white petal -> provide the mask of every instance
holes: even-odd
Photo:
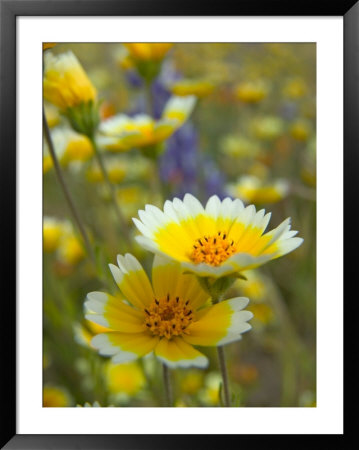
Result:
[[[216,195],[215,195],[211,197],[210,198],[207,203],[205,209],[207,214],[215,219],[217,219],[218,216],[220,211],[221,205],[221,203],[219,197]]]

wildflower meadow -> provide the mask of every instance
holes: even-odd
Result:
[[[316,407],[316,46],[309,43],[43,43],[43,407]]]

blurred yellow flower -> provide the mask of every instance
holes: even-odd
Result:
[[[281,200],[287,196],[289,192],[289,185],[287,181],[283,179],[278,179],[272,182],[266,182],[257,177],[248,175],[246,176],[241,176],[236,183],[228,184],[227,189],[228,193],[235,197],[239,198],[247,203],[260,204],[275,203]]]
[[[71,402],[67,392],[63,388],[48,385],[43,387],[43,407],[63,407],[70,406]]]
[[[126,165],[122,162],[118,160],[112,158],[105,160],[105,165],[109,180],[114,184],[121,183],[124,179],[126,175],[127,171]],[[86,172],[86,177],[89,182],[96,183],[103,182],[104,180],[103,174],[100,168],[97,164],[94,164],[88,168]]]
[[[208,374],[205,378],[205,384],[204,388],[200,391],[200,400],[205,404],[209,406],[215,406],[219,404],[220,400],[220,387],[222,382],[222,378],[220,374],[213,372]]]
[[[44,252],[51,253],[58,249],[63,231],[63,226],[61,222],[51,217],[45,216],[43,220],[43,248]]]
[[[293,123],[290,128],[290,133],[293,138],[299,141],[305,141],[310,137],[311,129],[311,125],[309,121],[304,119],[299,119]]]
[[[248,174],[259,178],[263,180],[267,178],[269,174],[269,167],[261,162],[258,161],[254,163],[248,168]],[[262,154],[258,154],[258,156],[263,158],[266,155]]]
[[[48,153],[48,152],[44,147],[43,165],[43,173],[45,174],[49,172],[52,168],[53,166],[53,162],[52,158]]]
[[[268,85],[260,79],[256,81],[251,81],[243,82],[239,84],[235,87],[235,96],[241,101],[245,103],[257,103],[264,99],[268,94]]]
[[[108,389],[113,393],[124,393],[130,396],[134,396],[144,387],[145,383],[145,377],[143,372],[138,363],[134,362],[127,363],[123,364],[114,364],[110,361],[106,366],[106,377]]]
[[[271,140],[276,138],[280,136],[284,131],[284,125],[283,120],[278,117],[274,116],[266,116],[255,119],[252,123],[252,130],[255,136],[260,139],[265,140]]]
[[[142,114],[132,117],[120,114],[102,122],[99,128],[99,133],[98,144],[108,150],[115,151],[127,151],[133,148],[149,147],[159,143],[167,139],[187,120],[195,105],[196,101],[196,97],[192,96],[186,97],[172,97],[166,104],[161,118],[157,121],[148,115]]]
[[[125,43],[124,45],[129,52],[131,56],[134,60],[143,61],[161,61],[174,44],[172,43]]]
[[[73,266],[79,263],[86,255],[85,251],[81,242],[79,238],[71,231],[69,231],[64,234],[60,242],[58,249],[58,255],[60,260],[68,265]]]
[[[246,273],[247,280],[243,281],[244,280],[239,280],[235,282],[234,287],[240,290],[241,294],[246,296],[255,302],[262,301],[267,293],[267,289],[265,279],[259,272],[260,271],[252,270]]]
[[[258,144],[253,140],[243,137],[232,135],[228,135],[221,140],[220,145],[221,151],[225,154],[232,157],[245,158],[253,158],[257,156],[260,152],[260,148]]]
[[[293,99],[297,99],[302,97],[306,94],[308,89],[306,84],[304,80],[300,78],[296,78],[289,80],[285,85],[283,89],[283,95],[289,98]]]
[[[65,167],[74,162],[82,162],[86,161],[92,157],[94,152],[93,146],[89,138],[68,128],[61,127],[54,129],[51,133],[53,143],[56,154],[61,165]],[[48,151],[47,144],[45,141],[44,148],[43,170],[45,174],[53,165],[51,157]]]
[[[61,262],[71,266],[75,265],[85,257],[85,252],[79,237],[76,235],[70,222],[66,220],[62,221],[51,217],[45,216],[43,222],[43,243],[44,251],[50,253],[56,251],[56,256]]]
[[[182,79],[173,83],[169,88],[174,95],[181,96],[195,95],[196,97],[201,98],[209,95],[213,92],[215,88],[215,84],[209,80],[203,79]]]
[[[55,56],[50,52],[46,52],[44,56],[44,71],[43,90],[44,98],[58,107],[63,110],[81,105],[81,104],[96,100],[96,90],[75,55],[71,51]]]
[[[257,320],[263,324],[266,325],[271,322],[274,318],[274,313],[272,309],[268,304],[264,303],[251,303],[251,304],[248,309],[252,312],[254,316],[254,320]]]
[[[204,378],[203,373],[197,370],[188,370],[184,375],[180,382],[180,386],[181,390],[184,394],[193,395],[195,395],[199,390],[202,387]]]
[[[129,52],[125,47],[121,46],[116,49],[115,58],[116,64],[122,69],[126,71],[127,70],[133,69],[135,66],[135,64]]]
[[[42,44],[43,50],[46,50],[52,48],[57,44],[55,43],[44,43]]]
[[[302,168],[300,174],[302,181],[306,184],[311,187],[315,187],[316,185],[316,171],[315,169],[307,168]]]
[[[124,186],[119,189],[118,188],[117,194],[119,201],[125,205],[131,206],[131,205],[135,207],[141,202],[142,202],[143,198],[146,197],[146,192],[141,186],[135,185],[127,185],[129,186]]]
[[[52,128],[60,123],[60,115],[58,110],[54,105],[47,103],[44,106],[45,114],[47,121],[49,127]]]

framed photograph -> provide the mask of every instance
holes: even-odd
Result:
[[[358,106],[357,55],[359,6],[352,0],[332,7],[303,3],[301,7],[279,2],[269,8],[266,2],[234,7],[216,7],[141,1],[27,2],[1,0],[1,161],[5,230],[2,250],[7,259],[4,269],[4,365],[2,445],[6,448],[183,448],[191,438],[191,446],[237,442],[314,435],[344,436],[343,247],[344,179],[352,191],[356,164]]]

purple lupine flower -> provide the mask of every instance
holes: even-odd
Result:
[[[297,116],[298,112],[298,105],[294,102],[288,101],[284,101],[286,102],[281,103],[279,107],[279,113],[282,118],[288,120],[292,120]]]
[[[131,87],[135,88],[139,88],[143,87],[144,83],[142,78],[138,73],[137,71],[132,69],[129,69],[125,71],[124,72],[126,80]]]
[[[225,186],[226,182],[224,174],[220,171],[218,167],[213,160],[206,156],[201,163],[202,169],[203,167],[204,188],[207,198],[211,197],[212,195],[216,195],[222,200],[229,195],[225,192]]]
[[[174,134],[167,142],[166,150],[160,160],[160,175],[163,181],[169,185],[172,195],[181,197],[187,192],[194,194],[198,194],[198,171],[199,163],[198,150],[198,136],[194,126],[188,122],[178,129]]]

